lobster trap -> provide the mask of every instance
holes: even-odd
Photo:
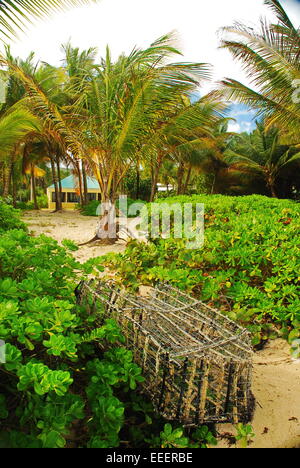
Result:
[[[80,302],[101,312],[102,320],[113,317],[121,328],[126,340],[126,345],[133,353],[135,362],[142,368],[145,379],[142,390],[151,400],[157,412],[168,420],[176,420],[187,426],[199,425],[204,423],[247,422],[251,419],[254,407],[254,400],[251,392],[252,360],[251,340],[249,332],[238,325],[216,310],[201,302],[166,284],[162,284],[151,290],[150,295],[145,297],[133,295],[121,290],[113,283],[91,282],[81,284]]]

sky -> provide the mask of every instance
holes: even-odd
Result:
[[[96,4],[74,9],[64,13],[59,13],[46,20],[39,21],[30,27],[26,34],[22,34],[12,45],[12,54],[25,58],[33,49],[36,53],[36,58],[58,66],[63,56],[60,46],[70,40],[72,45],[80,48],[97,47],[99,51],[99,56],[103,55],[107,44],[111,47],[113,57],[117,57],[121,52],[129,53],[133,47],[146,47],[159,37],[172,31],[176,32],[176,45],[183,53],[182,61],[206,62],[213,65],[213,81],[201,90],[201,95],[214,87],[214,83],[226,77],[234,78],[247,84],[250,84],[239,64],[233,60],[229,52],[219,48],[222,35],[220,28],[231,25],[236,21],[243,22],[255,29],[261,17],[274,18],[272,13],[262,0],[102,0]],[[253,120],[254,114],[242,105],[233,105],[230,113],[237,121],[230,124],[230,131],[250,131],[254,126]],[[295,25],[300,26],[300,0],[281,0]]]

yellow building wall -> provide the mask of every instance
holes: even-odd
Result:
[[[56,193],[54,189],[47,189],[48,205],[48,209],[51,210],[55,210],[56,206],[55,202],[52,202],[52,193]],[[63,210],[75,210],[79,204],[77,203],[63,202],[62,205]],[[63,189],[62,192],[67,194],[68,193],[76,193],[75,188],[74,190],[70,189],[66,190]],[[92,189],[87,192],[89,193],[93,193],[100,194],[99,190]]]

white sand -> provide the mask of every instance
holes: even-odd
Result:
[[[289,352],[289,346],[284,340],[277,340],[269,343],[265,349],[255,354],[254,363],[254,369],[253,392],[257,401],[256,409],[252,426],[256,435],[250,447],[257,448],[300,448],[300,361],[291,360]],[[76,212],[67,212],[54,214],[44,210],[40,212],[26,212],[23,218],[35,235],[43,233],[52,237],[60,242],[64,239],[70,239],[78,244],[88,241],[94,236],[97,223],[97,217],[85,217]],[[124,241],[114,245],[103,246],[94,244],[82,247],[74,255],[80,262],[103,255],[109,252],[123,252],[126,247]],[[218,425],[219,433],[228,433],[235,434],[234,426],[229,425]],[[223,440],[219,446],[228,447],[227,443]]]
[[[98,219],[94,217],[83,216],[76,211],[67,211],[60,213],[53,213],[47,210],[43,210],[39,212],[34,211],[26,212],[23,217],[24,222],[26,222],[30,230],[36,235],[44,234],[54,238],[60,242],[65,239],[69,239],[73,241],[77,244],[85,243],[94,237]],[[75,258],[82,263],[90,258],[94,258],[105,254],[111,252],[119,253],[125,250],[127,244],[123,241],[113,245],[98,245],[94,243],[89,245],[80,247],[79,251],[74,253]]]
[[[269,342],[265,349],[256,353],[254,359],[254,369],[252,390],[256,399],[256,409],[252,423],[251,422],[255,436],[250,448],[300,448],[300,360],[294,361],[291,359],[289,346],[286,341],[278,339],[274,341]],[[225,425],[219,425],[218,429],[220,433],[236,433],[233,426],[227,424]],[[225,442],[221,442],[221,448],[227,446]]]

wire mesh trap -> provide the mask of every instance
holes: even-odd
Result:
[[[148,297],[136,296],[119,289],[113,282],[107,283],[91,281],[80,285],[79,302],[95,310],[102,310],[101,319],[114,318],[119,324],[126,339],[126,346],[133,351],[135,362],[142,368],[145,379],[142,391],[149,396],[156,410],[168,420],[176,420],[187,426],[199,425],[204,423],[247,422],[251,419],[254,407],[254,401],[251,391],[252,365],[252,355],[250,333],[217,311],[201,302],[166,284],[158,285]]]

